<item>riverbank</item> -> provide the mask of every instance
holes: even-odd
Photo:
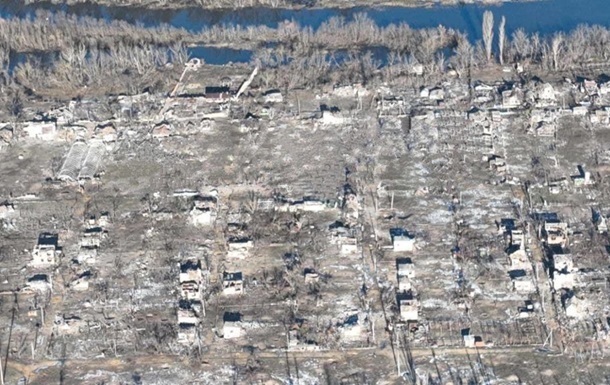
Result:
[[[77,17],[55,12],[39,12],[35,17],[0,19],[0,45],[5,48],[0,58],[1,69],[10,82],[15,82],[33,94],[41,95],[42,90],[52,90],[49,94],[74,95],[84,92],[133,94],[146,90],[163,90],[168,74],[175,75],[168,67],[181,67],[189,57],[201,59],[209,64],[221,66],[231,62],[258,66],[265,75],[269,85],[284,89],[316,87],[325,84],[340,84],[376,81],[392,81],[418,73],[433,76],[451,71],[462,78],[472,69],[488,67],[496,61],[506,66],[527,62],[531,67],[556,71],[602,61],[610,55],[610,50],[605,42],[610,40],[610,30],[600,26],[583,27],[567,32],[560,31],[550,35],[529,34],[521,30],[505,35],[503,49],[499,53],[493,44],[488,46],[458,30],[443,27],[415,29],[404,23],[380,27],[374,19],[363,13],[357,14],[350,19],[334,17],[324,22],[316,29],[293,22],[282,22],[276,29],[263,25],[244,27],[233,25],[216,25],[196,32],[164,25],[148,27],[122,21]],[[495,28],[500,33],[500,18],[496,18]]]
[[[496,36],[504,35],[502,52],[498,52],[497,45],[483,45],[481,6],[462,6],[457,14],[454,8],[413,9],[399,8],[371,9],[356,13],[353,8],[344,16],[337,16],[336,10],[273,13],[269,8],[234,12],[249,22],[222,22],[226,14],[211,12],[169,12],[169,19],[159,19],[165,12],[155,11],[148,14],[119,13],[100,6],[94,9],[58,8],[33,12],[10,8],[11,4],[3,3],[0,9],[0,67],[8,84],[15,82],[32,94],[62,95],[122,93],[130,94],[148,90],[163,90],[167,79],[176,75],[170,67],[181,68],[190,56],[218,66],[233,63],[259,67],[271,86],[289,88],[372,81],[392,81],[418,73],[433,76],[451,71],[462,78],[473,69],[488,67],[494,61],[506,66],[525,62],[532,68],[560,70],[603,61],[610,55],[605,42],[610,40],[610,31],[605,25],[567,29],[571,23],[547,33],[527,33],[532,21],[528,18],[541,4],[503,6],[494,10],[496,18],[493,28]],[[552,4],[573,4],[566,0],[556,0]],[[407,15],[410,19],[401,21],[401,15]],[[279,21],[269,23],[267,16]],[[559,10],[549,7],[548,14]]]

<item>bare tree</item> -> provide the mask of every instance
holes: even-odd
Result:
[[[500,24],[498,29],[499,37],[498,35],[499,40],[498,45],[499,43],[499,60],[501,65],[505,64],[504,63],[504,50],[506,37],[505,36],[505,28],[506,20],[504,16],[502,16]]]
[[[530,39],[523,29],[519,29],[512,34],[512,38],[510,42],[510,60],[518,62],[530,57],[532,48]]]
[[[482,33],[486,55],[487,61],[488,63],[491,62],[492,47],[494,34],[493,29],[494,22],[493,17],[493,13],[490,11],[485,11],[483,15]]]
[[[553,38],[551,42],[551,50],[553,61],[553,69],[556,70],[558,69],[559,56],[563,49],[561,48],[563,47],[564,35],[561,33],[556,33],[553,37]]]
[[[457,47],[454,50],[454,54],[451,60],[452,64],[454,65],[454,69],[458,72],[458,77],[463,77],[472,64],[474,57],[474,47],[471,45],[466,36],[462,36],[458,41]]]

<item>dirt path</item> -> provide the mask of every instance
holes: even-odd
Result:
[[[44,360],[32,363],[20,362],[13,359],[8,363],[8,367],[11,371],[19,373],[21,377],[26,377],[29,383],[35,383],[37,379],[44,375],[46,369],[63,366],[63,371],[85,373],[101,369],[117,372],[132,371],[136,368],[143,368],[150,367],[155,368],[172,367],[177,368],[191,365],[186,357],[172,355],[140,355],[126,358],[107,357],[91,359],[69,360]],[[365,358],[373,354],[393,360],[392,354],[390,349],[379,350],[374,348],[348,349],[341,351],[289,351],[288,355],[300,361],[313,359],[328,361],[350,358]],[[218,365],[219,363],[244,365],[252,357],[250,353],[244,352],[235,352],[233,353],[211,353],[206,355],[201,359],[201,363]],[[515,346],[505,348],[497,347],[478,350],[483,356],[513,356],[518,353],[532,353],[536,346]],[[454,357],[477,356],[477,350],[457,347],[455,348],[437,348],[433,350],[436,356]],[[255,355],[257,359],[264,362],[278,361],[282,362],[286,360],[286,350],[281,350],[260,352]],[[415,347],[410,350],[414,358],[428,358],[433,356],[432,349]]]

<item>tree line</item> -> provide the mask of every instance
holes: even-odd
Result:
[[[357,14],[350,20],[338,17],[331,18],[316,29],[290,21],[281,22],[277,28],[259,26],[217,25],[195,32],[163,25],[151,28],[120,21],[112,21],[40,11],[30,18],[0,19],[0,67],[4,86],[14,81],[32,88],[59,86],[78,87],[106,84],[105,79],[127,77],[130,82],[118,81],[117,85],[130,84],[131,92],[158,83],[169,64],[181,64],[187,60],[186,47],[193,44],[226,46],[253,49],[253,64],[260,65],[265,83],[274,87],[309,87],[332,82],[369,82],[380,78],[385,81],[411,76],[413,65],[422,66],[426,75],[438,75],[454,69],[461,77],[469,70],[498,65],[522,64],[555,71],[577,68],[593,62],[605,61],[610,55],[610,30],[600,26],[580,26],[572,31],[543,35],[517,30],[509,36],[506,32],[507,20],[502,16],[497,24],[490,10],[484,13],[481,40],[473,41],[463,32],[443,27],[414,29],[404,23],[381,27],[365,14]],[[55,52],[50,63],[44,63],[37,55],[33,55],[10,71],[10,52]],[[381,47],[387,51],[387,58],[382,63],[365,50],[370,47]],[[339,62],[334,55],[339,49],[348,52]]]
[[[507,19],[502,16],[496,25],[492,11],[486,11],[483,15],[481,40],[472,41],[465,33],[440,26],[432,29],[411,29],[407,24],[393,25],[380,29],[367,15],[358,15],[350,22],[340,19],[331,19],[315,31],[308,27],[300,28],[293,23],[285,23],[278,28],[279,39],[283,44],[270,48],[259,49],[254,59],[261,67],[275,70],[275,76],[267,76],[267,82],[274,81],[285,87],[305,87],[336,80],[366,82],[378,78],[383,81],[399,81],[411,76],[415,65],[421,66],[426,76],[437,76],[453,69],[460,77],[466,77],[468,71],[482,69],[499,65],[523,65],[533,69],[547,71],[563,71],[584,68],[591,64],[605,63],[610,56],[610,30],[602,26],[581,25],[569,32],[560,31],[547,35],[536,33],[529,34],[520,28],[509,36],[506,32]],[[385,63],[376,62],[363,48],[371,46],[386,47],[389,52]],[[350,46],[351,57],[338,65],[333,65],[333,57],[327,51]]]

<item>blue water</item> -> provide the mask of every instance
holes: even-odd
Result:
[[[222,65],[230,63],[249,63],[254,53],[251,50],[235,49],[224,47],[214,47],[198,46],[194,47],[188,48],[189,57],[203,59],[207,64],[216,65]]]
[[[520,27],[529,32],[536,32],[546,34],[557,31],[568,31],[581,24],[597,24],[610,27],[610,0],[549,0],[533,2],[508,3],[496,6],[466,5],[449,7],[445,6],[437,6],[429,8],[410,8],[392,7],[372,8],[360,7],[348,9],[318,9],[284,10],[263,8],[215,10],[188,9],[178,10],[150,10],[134,8],[100,6],[92,4],[82,4],[70,6],[47,3],[32,5],[25,5],[19,0],[0,0],[0,17],[25,17],[33,14],[37,8],[65,12],[70,14],[100,18],[122,20],[132,23],[139,23],[145,26],[153,26],[164,23],[192,31],[198,31],[210,26],[219,24],[264,25],[275,27],[283,20],[295,20],[300,24],[317,28],[325,21],[334,16],[342,16],[348,20],[358,13],[367,13],[380,27],[404,22],[415,28],[443,26],[464,31],[473,39],[480,39],[482,13],[489,8],[493,11],[497,21],[503,14],[507,19],[507,30],[509,34]]]
[[[149,27],[165,24],[195,32],[214,25],[237,24],[244,26],[255,25],[264,25],[275,28],[282,21],[293,20],[301,25],[316,28],[332,17],[343,17],[349,22],[356,14],[365,13],[378,25],[382,27],[392,24],[406,23],[414,28],[436,27],[440,25],[466,32],[473,41],[481,38],[481,24],[483,12],[492,9],[497,23],[502,15],[507,19],[506,28],[508,35],[517,29],[522,28],[529,33],[537,32],[544,35],[558,31],[567,32],[582,24],[595,24],[610,27],[610,0],[547,0],[535,2],[508,3],[491,6],[474,5],[448,6],[437,6],[426,8],[385,7],[377,8],[358,7],[349,9],[307,9],[297,10],[257,8],[230,10],[204,10],[197,8],[177,10],[152,10],[130,7],[108,7],[88,3],[71,6],[48,3],[24,4],[22,0],[0,0],[0,16],[4,18],[21,17],[32,17],[38,8],[53,12],[64,12],[71,15],[86,16],[108,20],[121,20]],[[195,47],[189,49],[190,57],[201,58],[210,64],[243,63],[249,62],[252,57],[252,51],[227,48]],[[372,52],[375,60],[384,63],[388,57],[375,48]],[[341,61],[347,55],[342,52],[335,52],[335,60]],[[11,61],[11,68],[24,60],[20,57]]]
[[[197,46],[188,48],[189,57],[203,59],[207,64],[216,65],[223,65],[229,63],[249,63],[254,55],[253,50],[238,49],[234,49],[226,47],[219,47]],[[357,56],[370,53],[373,61],[381,66],[387,65],[388,59],[389,49],[385,47],[370,47],[352,52],[344,49],[332,51],[327,53],[326,58],[332,65],[340,65],[350,59],[350,55],[353,54]]]

